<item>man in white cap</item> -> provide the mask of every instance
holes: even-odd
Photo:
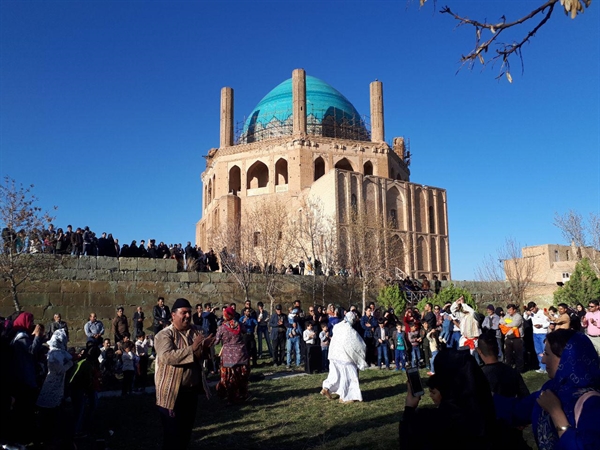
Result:
[[[328,357],[330,364],[328,377],[323,381],[321,394],[332,400],[332,394],[338,394],[340,403],[351,403],[357,401],[362,401],[362,394],[360,390],[358,375],[358,369],[363,370],[368,366],[365,360],[366,354],[366,346],[363,340],[352,326],[357,319],[355,312],[347,312],[343,321],[334,326]]]

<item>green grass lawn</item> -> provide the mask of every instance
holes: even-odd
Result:
[[[360,373],[361,388],[363,395],[363,403],[343,404],[329,400],[319,394],[325,374],[267,379],[251,383],[250,390],[253,399],[246,405],[229,407],[214,395],[210,400],[200,397],[196,428],[193,432],[190,448],[214,449],[223,448],[252,449],[284,449],[288,450],[313,449],[333,450],[362,448],[387,450],[399,447],[398,425],[404,405],[404,398],[406,391],[406,376],[400,372],[370,369]],[[102,398],[96,416],[97,430],[102,437],[106,437],[110,428],[115,434],[106,440],[110,450],[127,449],[159,449],[162,441],[162,429],[152,395],[123,398]],[[530,372],[523,376],[531,391],[538,390],[546,379],[546,375]],[[273,371],[271,367],[266,366],[253,369],[254,374],[270,375]],[[432,407],[432,402],[426,394],[420,407]],[[531,433],[526,429],[526,435],[531,441]],[[427,377],[422,370],[422,377]]]

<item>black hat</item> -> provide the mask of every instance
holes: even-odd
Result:
[[[490,303],[487,307],[488,310],[495,311],[495,307],[491,304]]]
[[[282,308],[281,304],[277,304],[275,307],[276,311],[277,309],[281,310]]]
[[[187,299],[183,298],[178,298],[173,305],[172,310],[173,311],[174,311],[180,308],[191,308],[191,305]]]

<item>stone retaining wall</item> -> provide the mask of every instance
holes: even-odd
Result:
[[[163,296],[167,305],[171,306],[175,299],[185,296],[192,304],[209,302],[222,304],[236,302],[239,310],[243,306],[244,292],[232,275],[219,273],[178,272],[175,260],[165,259],[55,256],[49,255],[32,255],[31,258],[46,258],[50,260],[49,268],[39,273],[32,273],[29,280],[19,288],[19,299],[22,309],[33,313],[37,322],[48,324],[56,312],[60,313],[69,326],[71,342],[75,344],[85,343],[83,328],[91,312],[95,312],[107,329],[106,336],[113,338],[110,325],[118,306],[123,306],[127,317],[131,319],[136,307],[141,305],[146,316],[145,328],[150,331],[152,324],[152,309],[158,297]],[[296,299],[301,299],[304,305],[312,304],[313,286],[313,276],[279,275],[275,300],[289,306]],[[346,306],[351,303],[361,304],[360,285],[350,286],[351,279],[333,277],[328,280],[325,301]],[[259,300],[268,303],[265,293],[263,276],[258,274],[253,276],[249,294],[254,306]],[[8,283],[0,282],[0,315],[6,316],[14,310]],[[317,303],[322,303],[321,277],[317,277]],[[374,288],[369,294],[368,302],[376,298],[378,290]]]

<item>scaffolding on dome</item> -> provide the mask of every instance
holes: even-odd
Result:
[[[370,124],[367,120],[367,116],[350,116],[347,112],[334,108],[329,108],[325,110],[310,110],[307,114],[307,134],[325,137],[363,141],[371,141]],[[250,143],[285,136],[291,136],[293,132],[293,115],[291,109],[275,111],[267,122],[261,117],[259,121],[260,110],[250,118],[245,118],[243,122],[237,122],[235,132],[235,145]]]

